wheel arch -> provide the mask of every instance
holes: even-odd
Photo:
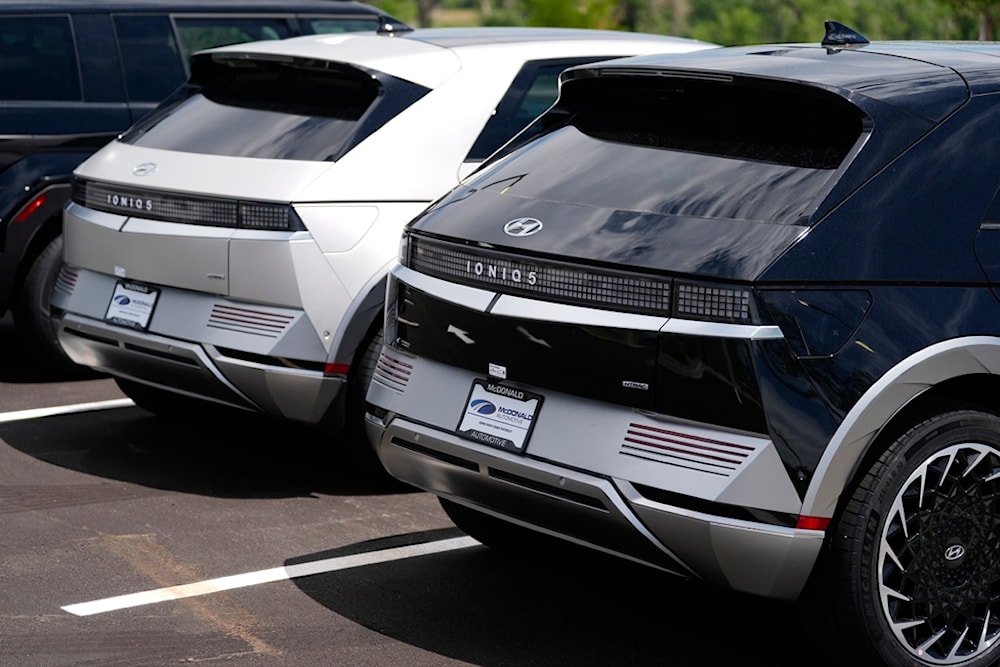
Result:
[[[62,227],[63,223],[62,212],[63,207],[70,197],[70,186],[68,182],[60,182],[50,185],[33,196],[44,193],[50,196],[40,212],[40,216],[28,235],[22,251],[17,259],[17,266],[13,288],[15,292],[20,289],[35,259],[50,242],[62,233]]]
[[[866,464],[878,457],[896,436],[912,424],[915,413],[936,402],[963,403],[993,408],[1000,412],[1000,337],[976,336],[953,339],[935,344],[904,359],[882,376],[861,398],[848,413],[826,447],[803,501],[802,516],[835,517],[844,493],[867,468]]]
[[[347,385],[341,390],[321,421],[321,428],[339,434],[349,425],[349,414],[356,406],[357,400],[350,397],[358,380],[359,362],[371,337],[380,329],[383,319],[385,293],[388,276],[388,267],[383,267],[353,301],[342,319],[333,345],[328,358],[330,363],[348,366]]]
[[[362,290],[362,296],[355,298],[340,324],[335,345],[331,349],[330,359],[332,363],[353,365],[358,353],[363,351],[363,345],[372,334],[374,327],[380,327],[383,317],[385,294],[389,270],[384,269],[372,279],[366,289]]]

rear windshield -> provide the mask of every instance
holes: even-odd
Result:
[[[671,215],[787,223],[801,222],[818,204],[818,198],[863,132],[863,117],[859,109],[832,93],[809,89],[765,89],[726,82],[688,81],[640,76],[616,79],[586,79],[566,84],[559,105],[543,119],[551,132],[502,169],[504,174],[527,174],[516,187],[517,194],[598,206]]]
[[[186,152],[243,157],[316,161],[335,160],[426,93],[426,88],[381,74],[320,61],[296,60],[253,60],[205,56],[194,57],[190,82],[155,113],[129,130],[121,140],[135,145]]]

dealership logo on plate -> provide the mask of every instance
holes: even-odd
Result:
[[[469,407],[474,413],[482,415],[491,415],[497,411],[497,407],[489,401],[481,399],[472,400]]]

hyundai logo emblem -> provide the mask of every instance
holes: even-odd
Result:
[[[965,548],[960,544],[955,544],[948,547],[947,548],[944,555],[946,560],[951,561],[956,561],[962,558],[965,554]]]
[[[157,164],[150,162],[147,162],[136,165],[132,170],[133,175],[140,177],[143,177],[157,171]]]
[[[526,217],[514,219],[505,224],[503,230],[505,234],[514,237],[525,237],[533,235],[540,231],[543,226],[542,222],[534,218]]]

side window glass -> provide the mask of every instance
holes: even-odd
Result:
[[[82,101],[79,69],[72,32],[68,16],[13,17],[0,15],[0,100],[59,101]]]
[[[168,17],[164,15],[150,15],[132,16],[118,15],[113,18],[123,62],[127,94],[130,102],[158,102],[166,97],[186,80],[186,70]]]
[[[286,21],[278,18],[236,18],[218,17],[216,18],[176,18],[176,25],[182,45],[185,62],[189,60],[191,55],[197,51],[213,47],[255,41],[284,39],[292,34]]]
[[[299,17],[300,22],[305,28],[306,32],[321,34],[374,31],[378,28],[378,21],[372,18],[326,18],[320,19],[303,17]]]
[[[595,58],[564,59],[557,61],[534,61],[525,64],[498,105],[468,154],[466,162],[482,162],[554,103],[558,92],[558,76],[567,67],[601,59]]]

